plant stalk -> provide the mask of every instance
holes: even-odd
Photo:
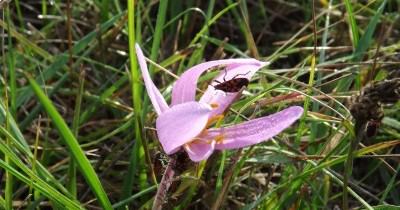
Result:
[[[174,156],[172,157],[171,157],[168,163],[164,173],[161,181],[159,184],[157,192],[155,196],[152,208],[152,210],[161,210],[163,204],[166,199],[169,188],[170,187],[172,183],[174,178],[175,172],[174,168],[176,164],[176,157]]]

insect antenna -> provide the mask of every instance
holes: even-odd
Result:
[[[232,78],[229,80],[234,80],[235,79],[239,76],[244,76],[248,74],[249,73],[251,72],[249,71],[243,74],[238,74],[236,75]],[[226,81],[227,71],[225,67],[224,70],[225,74],[223,78],[223,82],[226,82],[227,80]],[[221,82],[218,81],[220,84]],[[216,81],[218,80],[214,80]]]
[[[248,74],[249,73],[251,72],[249,70],[247,73],[243,74],[238,74],[233,77],[232,80],[239,76],[244,76]]]
[[[225,83],[226,79],[227,71],[225,67],[224,69],[225,75],[224,75],[223,80]]]

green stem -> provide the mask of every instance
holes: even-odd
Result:
[[[84,89],[85,76],[85,72],[81,71],[79,78],[79,89],[76,98],[73,121],[72,126],[72,131],[74,135],[78,138],[79,130],[80,114],[83,95]],[[72,195],[73,195],[75,199],[77,195],[76,174],[77,170],[76,169],[76,164],[72,156],[71,156],[69,164],[68,173],[68,175],[69,179],[67,184],[67,188]]]
[[[140,76],[137,63],[135,49],[135,0],[127,0],[128,7],[128,28],[129,50],[130,67],[131,75],[131,80],[132,84],[131,88],[134,111],[134,118],[135,144],[130,155],[128,171],[126,177],[124,181],[124,185],[122,191],[122,200],[126,199],[131,196],[133,183],[134,183],[134,177],[137,171],[139,171],[139,184],[141,188],[145,188],[147,184],[147,176],[144,170],[146,170],[141,163],[144,159],[144,150],[142,144],[142,128],[141,124],[142,120],[142,86],[140,80]]]
[[[166,13],[168,4],[168,0],[161,0],[160,3],[158,10],[155,30],[154,37],[151,50],[150,59],[150,60],[155,61],[156,61],[159,54],[160,47],[161,41],[163,34],[163,30],[166,17]],[[149,70],[151,75],[152,75],[154,67],[155,66],[150,66]]]
[[[21,0],[15,0],[14,3],[15,6],[17,11],[17,16],[20,23],[22,29],[26,28],[24,26],[24,21],[20,5],[19,1]]]
[[[350,178],[352,173],[353,163],[354,152],[357,148],[358,144],[360,143],[364,136],[364,129],[366,125],[366,123],[356,122],[355,125],[355,132],[356,136],[354,140],[352,141],[351,142],[350,147],[348,151],[348,155],[346,160],[345,165],[343,180],[343,210],[347,210],[349,209],[348,200],[348,193],[347,186],[348,188],[349,178]]]

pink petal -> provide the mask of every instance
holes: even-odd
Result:
[[[192,142],[185,145],[184,146],[185,151],[188,153],[190,159],[195,162],[199,162],[199,161],[207,159],[213,152],[215,147],[215,141],[210,141],[210,142],[199,140]]]
[[[303,108],[298,106],[293,106],[286,109],[268,116],[252,120],[236,125],[228,127],[215,129],[209,129],[206,137],[211,139],[215,138],[219,135],[223,134],[223,140],[222,140],[216,144],[216,149],[220,150],[225,149],[233,149],[245,147],[251,145],[256,144],[269,139],[278,134],[295,122],[296,120],[300,118],[303,112]]]
[[[206,126],[211,112],[211,108],[209,105],[197,102],[188,102],[186,103],[180,104],[173,107],[160,114],[156,121],[156,128],[158,137],[164,150],[168,155],[172,154],[177,151],[178,148],[187,143],[191,141],[197,136],[204,130]]]
[[[228,81],[234,78],[245,78],[250,80],[253,75],[262,67],[268,63],[263,63],[263,65],[245,64],[235,64],[229,65],[225,71],[221,71],[219,75],[215,77],[213,81],[206,91],[200,99],[200,103],[201,102],[217,105],[217,108],[213,112],[211,116],[222,114],[236,99],[236,98],[240,96],[240,92],[234,93],[226,93],[220,90],[215,89],[213,86],[219,84],[217,81],[221,82]]]
[[[208,87],[205,93],[201,98],[199,102],[202,103],[206,103],[212,105],[216,105],[216,106],[213,110],[210,117],[220,114],[221,114],[234,102],[239,95],[239,93],[227,93],[220,90],[215,90],[214,86],[208,86]]]
[[[148,95],[152,103],[154,108],[158,115],[165,111],[169,108],[165,100],[157,88],[152,81],[148,71],[147,65],[142,51],[139,45],[137,44],[135,45],[136,51],[136,53],[140,67],[145,84]]]
[[[172,95],[172,105],[183,103],[189,101],[194,101],[196,92],[197,82],[198,79],[202,73],[214,67],[221,65],[227,65],[227,71],[232,68],[236,69],[242,66],[246,68],[249,66],[254,66],[258,69],[269,63],[259,61],[254,59],[226,59],[224,60],[219,60],[211,61],[199,64],[189,69],[181,75],[180,79],[176,81],[175,85],[173,86]]]

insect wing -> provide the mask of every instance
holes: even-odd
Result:
[[[249,80],[245,78],[235,78],[218,84],[214,86],[215,89],[230,93],[239,92],[241,89],[249,84]]]

